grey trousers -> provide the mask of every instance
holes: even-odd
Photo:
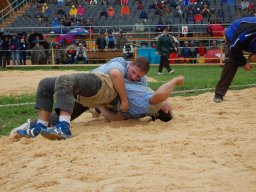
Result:
[[[87,97],[94,96],[98,92],[101,87],[102,83],[100,79],[96,75],[89,73],[90,74],[84,73],[75,73],[77,74],[64,75],[57,78],[55,77],[42,79],[39,83],[37,90],[36,99],[36,104],[35,108],[38,109],[47,111],[52,112],[54,106],[54,111],[51,115],[49,122],[50,126],[54,125],[58,122],[60,109],[67,112],[71,113],[71,120],[73,120],[79,116],[85,111],[88,110],[88,107],[85,107],[75,101],[78,94],[79,95]],[[33,126],[37,121],[32,121],[30,126]],[[56,101],[54,105],[54,97],[56,97]]]

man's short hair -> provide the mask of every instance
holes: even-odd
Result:
[[[150,64],[148,60],[144,57],[136,57],[138,58],[134,59],[132,63],[141,69],[141,71],[146,72],[144,73],[148,73],[148,72],[150,68]]]
[[[154,121],[158,119],[164,122],[166,122],[170,121],[173,117],[172,111],[171,113],[170,110],[167,114],[165,111],[161,110],[159,110],[156,114],[151,116],[152,120]]]

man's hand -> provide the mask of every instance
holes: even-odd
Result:
[[[121,101],[120,107],[122,112],[127,112],[129,109],[129,105],[128,100],[124,101]]]
[[[249,63],[247,63],[247,64],[243,66],[244,70],[249,71],[251,71],[253,67],[253,65]]]
[[[169,113],[167,112],[172,111],[172,107],[171,106],[168,102],[164,102],[161,108],[161,111],[162,109],[165,113]]]

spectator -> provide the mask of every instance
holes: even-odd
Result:
[[[45,11],[43,15],[45,17],[48,19],[50,18],[52,14],[52,10],[47,6]]]
[[[99,20],[101,17],[105,17],[107,21],[108,15],[108,11],[107,13],[106,8],[103,8],[101,12],[100,11]]]
[[[77,12],[78,17],[81,18],[84,16],[85,10],[84,12],[84,7],[81,6],[83,5],[78,5]]]
[[[97,0],[90,0],[90,5],[97,5]]]
[[[156,32],[163,32],[163,29],[165,29],[165,25],[163,23],[161,19],[160,19],[156,26]]]
[[[124,5],[128,5],[128,0],[121,0],[121,4]]]
[[[9,50],[10,42],[9,37],[6,35],[5,35],[1,38],[3,38],[2,43],[2,47],[1,45],[2,51],[2,59],[3,59],[2,63],[2,67],[5,68],[6,68],[6,65],[10,65],[10,54]]]
[[[64,6],[64,0],[57,0],[58,7],[59,6]]]
[[[148,18],[147,14],[145,10],[142,10],[142,11],[139,16],[139,18],[144,20],[148,19]]]
[[[83,59],[83,63],[86,64],[87,58],[86,52],[86,48],[84,47],[82,43],[79,43],[79,45],[77,49],[76,50],[76,56],[74,58],[75,63],[77,64],[78,62],[78,60]]]
[[[76,5],[72,5],[72,6],[69,13],[70,13],[70,16],[76,17],[77,15],[77,10],[75,6]]]
[[[133,28],[133,31],[138,33],[143,32],[144,32],[145,28],[145,27],[142,21],[138,20],[135,24]]]
[[[144,9],[143,8],[142,2],[138,1],[137,9],[140,10]]]
[[[187,63],[191,63],[191,59],[190,61],[191,55],[191,51],[189,46],[189,42],[187,41],[185,41],[184,44],[184,46],[181,50],[181,57],[183,57],[185,62]]]
[[[174,17],[176,17],[181,18],[183,15],[183,11],[182,11],[180,6],[178,6],[175,8]]]
[[[178,48],[177,51],[177,59],[175,63],[179,64],[183,64],[185,59],[184,60],[184,56],[182,54],[182,50]]]
[[[76,43],[80,44],[78,43],[82,43],[82,44],[86,49],[87,47],[85,39],[83,39],[83,35],[76,37],[78,38],[76,42]]]
[[[203,17],[201,13],[200,14],[200,10],[201,9],[197,10],[197,12],[194,16],[194,23],[202,23],[203,19]]]
[[[42,6],[41,11],[41,12],[44,16],[46,10],[48,9],[48,6],[45,2]]]
[[[114,15],[114,9],[111,5],[108,10],[108,15],[109,17],[113,17]]]
[[[36,42],[34,47],[31,50],[31,62],[33,65],[36,64],[46,64],[46,56],[44,48],[39,42]]]
[[[106,43],[106,37],[105,39],[104,34],[102,31],[100,35],[96,40],[96,44],[98,48],[98,50],[104,50],[107,44]]]
[[[20,57],[19,55],[20,60],[20,64],[22,65],[26,65],[26,59],[28,47],[28,43],[26,38],[25,36],[21,36],[20,43],[20,48],[19,46],[20,52]]]
[[[202,56],[204,56],[207,52],[206,48],[202,40],[201,42],[200,40],[199,45],[196,49],[196,51],[197,57]]]
[[[0,40],[0,67],[3,67],[3,57],[2,44],[3,41],[1,37]],[[3,31],[1,30],[0,30],[1,33]]]
[[[54,64],[61,64],[63,63],[64,53],[64,52],[61,48],[60,44],[58,43],[54,43],[53,47],[54,49]]]
[[[66,54],[67,59],[67,63],[69,64],[73,64],[74,63],[74,59],[76,55],[76,50],[77,48],[75,44],[70,44],[72,45],[68,46]]]
[[[116,5],[121,6],[121,1],[119,0],[115,0],[113,4],[114,7]]]
[[[191,41],[190,44],[191,58],[195,58],[195,59],[191,59],[191,63],[196,63],[196,56],[197,57],[196,53],[196,49],[194,45],[195,45],[194,41]]]
[[[50,33],[60,33],[61,31],[59,27],[60,24],[59,23],[58,19],[55,17],[52,22],[53,32]]]
[[[221,21],[223,24],[225,20],[225,15],[223,10],[221,9],[219,9],[216,14],[217,18],[217,20]]]
[[[170,0],[169,3],[169,7],[173,8],[171,9],[176,9],[177,5],[178,6],[175,0]]]
[[[102,5],[105,6],[109,5],[109,1],[107,0],[102,0]]]
[[[202,11],[202,16],[205,18],[209,18],[211,14],[209,9],[207,5],[205,4]]]
[[[120,33],[117,39],[117,45],[116,43],[117,49],[122,49],[126,44],[127,40],[125,36],[124,36],[122,31],[120,31]]]
[[[120,11],[120,16],[127,15],[129,16],[130,14],[130,9],[128,5],[122,5],[121,12]]]
[[[115,38],[112,33],[112,31],[109,31],[107,36],[106,39],[106,43],[108,48],[110,49],[114,49],[115,47],[116,42]]]
[[[134,51],[133,45],[128,41],[126,41],[126,43],[124,47],[123,46],[123,51],[124,57],[125,59],[129,59],[133,57]]]
[[[13,65],[16,65],[16,60],[17,62],[17,64],[20,65],[20,51],[18,50],[20,46],[20,43],[18,38],[16,38],[16,35],[12,35],[12,38],[11,38],[9,47],[11,54],[12,61]]]
[[[242,0],[240,6],[241,4],[241,8],[242,10],[247,9],[249,8],[249,4],[248,0]]]

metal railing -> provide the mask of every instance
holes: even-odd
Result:
[[[21,0],[16,0],[10,4],[6,7],[4,9],[0,10],[0,21],[2,21],[7,17],[11,15],[15,10],[21,7],[26,3],[30,1],[31,0],[24,0],[20,2],[19,1]],[[6,13],[4,12],[9,9],[10,10]]]

